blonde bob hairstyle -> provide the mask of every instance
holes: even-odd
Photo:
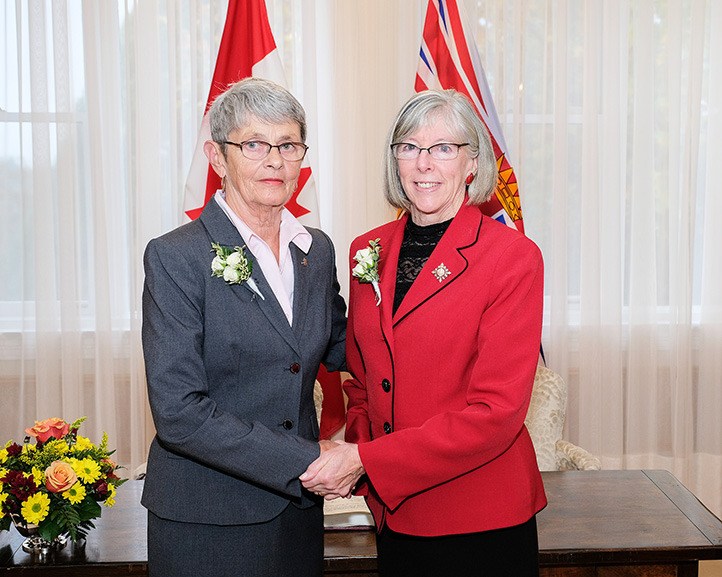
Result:
[[[469,142],[468,146],[462,148],[460,152],[478,158],[478,167],[473,182],[466,187],[470,205],[479,205],[488,200],[494,192],[498,175],[495,158],[488,131],[467,97],[453,89],[440,91],[436,90],[429,90],[418,93],[411,97],[400,110],[389,132],[384,155],[384,196],[393,207],[409,211],[411,205],[400,180],[397,160],[394,156],[391,147],[393,143],[402,142],[432,120],[440,117],[444,119],[455,134],[458,143]]]

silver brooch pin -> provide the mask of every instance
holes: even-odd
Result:
[[[442,263],[432,270],[432,273],[437,280],[441,282],[447,278],[452,272]]]

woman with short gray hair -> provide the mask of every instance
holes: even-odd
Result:
[[[345,306],[336,277],[335,252],[329,237],[319,230],[302,226],[285,207],[297,188],[302,162],[307,150],[305,114],[300,104],[287,90],[267,80],[248,78],[230,86],[210,107],[211,138],[203,149],[223,185],[196,220],[151,241],[146,250],[142,333],[149,400],[157,433],[150,448],[142,502],[148,510],[148,561],[150,577],[251,576],[320,577],[323,563],[323,512],[321,499],[303,489],[297,477],[332,443],[318,440],[319,431],[313,396],[315,379],[322,361],[330,371],[344,366]]]

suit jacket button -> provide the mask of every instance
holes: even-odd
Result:
[[[385,378],[384,377],[381,384],[383,391],[388,393],[391,389],[391,384],[389,380]]]
[[[392,432],[392,428],[390,424],[391,423],[385,422],[383,426],[384,431],[386,434],[390,434]]]
[[[287,419],[282,422],[282,425],[285,430],[291,430],[293,427],[293,421],[289,419]]]
[[[292,374],[296,374],[300,372],[301,368],[300,364],[297,362],[295,362],[290,365],[290,370]]]

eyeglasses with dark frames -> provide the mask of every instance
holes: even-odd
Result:
[[[249,140],[238,143],[229,141],[223,141],[224,144],[235,146],[241,149],[243,156],[251,160],[261,160],[267,157],[273,148],[277,148],[282,158],[289,161],[299,161],[304,158],[308,148],[304,143],[298,142],[283,142],[277,145],[273,145],[267,142],[258,140]]]
[[[422,151],[427,151],[431,157],[436,160],[452,160],[458,158],[460,147],[467,146],[471,143],[449,143],[443,142],[424,148],[411,143],[401,142],[391,144],[392,153],[397,160],[413,160],[419,157]]]

